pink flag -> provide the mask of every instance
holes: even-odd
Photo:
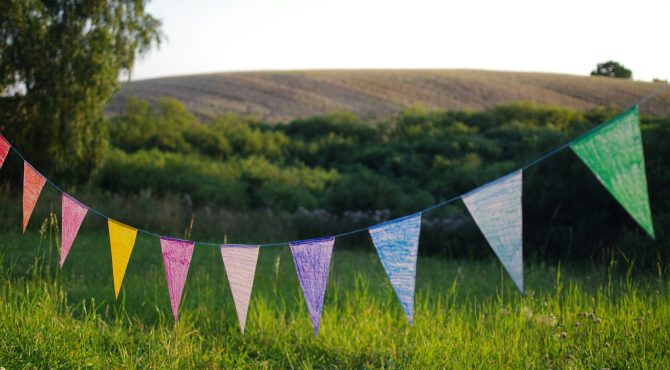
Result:
[[[62,197],[62,231],[61,244],[60,267],[62,267],[83,220],[88,210],[88,208],[63,192]]]
[[[38,198],[45,183],[46,179],[29,164],[25,161],[24,162],[23,210],[23,232],[25,233],[28,222],[35,206]]]
[[[2,167],[7,156],[10,148],[11,146],[8,141],[4,138],[4,136],[0,134],[0,168]]]
[[[235,304],[242,333],[244,333],[250,297],[252,290],[259,249],[259,245],[231,245],[221,245],[221,253]]]
[[[175,321],[178,321],[178,312],[182,294],[189,268],[194,246],[194,242],[165,237],[161,237],[160,240],[163,257],[172,310]]]

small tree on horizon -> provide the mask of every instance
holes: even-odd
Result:
[[[630,79],[632,78],[632,71],[616,61],[611,60],[603,63],[598,63],[596,69],[591,72],[591,76],[602,76],[619,78]]]

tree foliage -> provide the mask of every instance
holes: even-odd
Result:
[[[32,163],[70,181],[85,181],[94,170],[102,164],[108,141],[106,124],[103,113],[104,104],[118,90],[120,73],[130,73],[136,57],[160,42],[160,22],[145,11],[145,0],[98,0],[84,1],[62,0],[3,0],[0,4],[0,89],[3,93],[0,99],[1,129],[11,140],[25,150]]]
[[[601,76],[621,78],[628,79],[632,79],[632,71],[616,61],[611,60],[603,63],[598,63],[596,69],[590,73],[593,76]]]

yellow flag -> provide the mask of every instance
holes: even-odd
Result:
[[[108,218],[108,223],[110,240],[112,263],[115,293],[117,298],[130,257],[136,239],[137,229],[131,227]]]

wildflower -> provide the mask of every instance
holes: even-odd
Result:
[[[567,338],[567,333],[565,332],[561,332],[560,336],[562,337],[560,338]]]
[[[599,324],[600,322],[601,324],[601,318],[597,318],[596,317],[595,322]]]
[[[579,327],[580,325],[579,321],[578,323],[577,321],[575,324],[575,327]]]
[[[525,319],[530,319],[533,317],[533,313],[531,309],[525,306],[523,308],[522,306],[521,312]]]
[[[557,320],[555,316],[551,315],[547,316],[548,315],[538,315],[534,317],[535,321],[540,324],[549,326],[554,328],[557,324]]]
[[[605,342],[605,347],[608,348],[610,347],[610,344],[607,342]]]

